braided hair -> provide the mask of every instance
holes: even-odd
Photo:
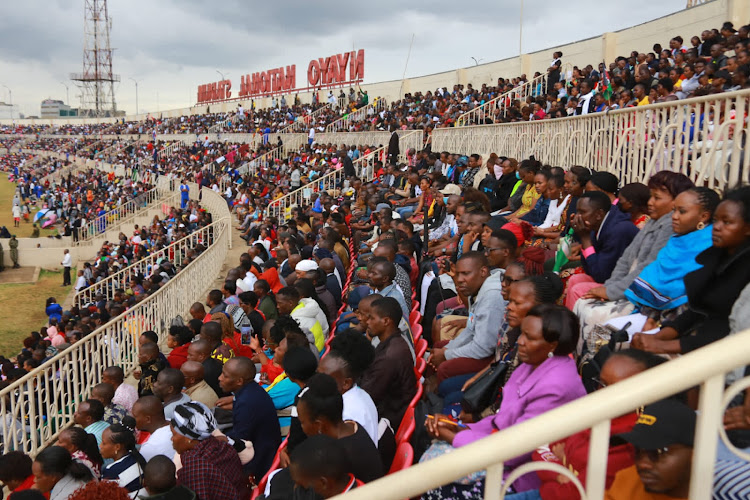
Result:
[[[564,286],[558,275],[552,272],[545,272],[538,275],[530,275],[522,281],[530,282],[534,288],[536,303],[543,304],[554,304],[562,294]]]
[[[139,452],[136,447],[135,428],[135,419],[130,416],[124,416],[121,424],[114,424],[109,427],[111,441],[115,444],[121,444],[126,449],[128,453],[132,454],[142,471],[146,465],[146,460]]]
[[[701,207],[702,208],[709,213],[709,219],[713,217],[713,215],[720,201],[719,195],[713,190],[709,188],[700,186],[688,189],[687,192],[691,192],[695,194]]]

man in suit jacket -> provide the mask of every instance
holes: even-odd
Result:
[[[585,275],[576,275],[570,278],[566,306],[572,309],[576,301],[590,289],[604,283],[611,275],[619,259],[638,233],[638,228],[633,224],[628,215],[624,213],[616,206],[611,204],[609,197],[601,191],[584,192],[578,200],[577,213],[570,223],[581,246],[581,258]]]

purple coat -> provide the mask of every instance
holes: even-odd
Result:
[[[535,417],[565,404],[585,395],[586,393],[576,369],[575,361],[567,356],[555,356],[546,360],[534,369],[530,365],[523,363],[517,367],[504,387],[501,406],[497,414],[489,416],[474,424],[469,424],[468,429],[457,433],[453,441],[453,446],[457,448],[471,443],[494,433]],[[513,485],[516,492],[539,488],[540,482],[536,473],[530,473],[519,478]],[[505,462],[506,477],[514,468],[531,461],[531,452]]]

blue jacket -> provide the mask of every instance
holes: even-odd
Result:
[[[638,228],[631,221],[629,215],[624,213],[616,206],[612,206],[597,235],[597,231],[591,231],[591,239],[595,252],[587,257],[582,257],[583,267],[586,273],[598,283],[603,284],[611,275],[620,257],[638,233]]]
[[[269,470],[278,447],[281,443],[281,438],[279,422],[272,399],[264,389],[255,382],[250,382],[235,392],[232,413],[234,427],[225,434],[233,440],[247,440],[253,443],[255,453],[254,458],[243,467],[246,473],[255,475],[256,478],[260,478]]]

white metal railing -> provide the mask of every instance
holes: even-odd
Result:
[[[433,151],[445,150],[461,154],[494,152],[500,156],[527,158],[530,154],[543,163],[565,167],[579,165],[612,172],[620,178],[622,184],[645,181],[655,172],[667,169],[685,174],[697,184],[719,189],[750,180],[750,155],[744,153],[747,136],[747,119],[750,89],[734,92],[568,118],[517,123],[436,129],[432,133]]]
[[[281,134],[285,134],[301,132],[305,132],[309,130],[310,126],[314,126],[317,118],[322,114],[331,109],[330,103],[328,103],[308,115],[298,116],[294,123],[282,129],[277,133]]]
[[[224,205],[223,211],[214,199],[206,205],[218,207],[219,211],[212,214],[217,218],[206,250],[158,291],[70,347],[0,392],[0,431],[3,451],[19,449],[33,456],[57,437],[62,430],[73,423],[73,414],[77,405],[87,397],[92,387],[101,381],[102,370],[107,366],[120,365],[128,374],[138,365],[137,356],[138,338],[143,331],[154,329],[163,341],[166,336],[171,320],[176,314],[185,313],[193,303],[201,298],[207,283],[211,283],[220,272],[231,240],[231,221],[228,217],[219,219],[218,215],[229,214],[224,201],[219,197]],[[203,200],[211,199],[214,194],[210,189],[203,189]]]
[[[295,190],[270,203],[265,212],[266,217],[275,217],[282,221],[290,217],[292,208],[301,205],[310,199],[313,192],[326,191],[336,189],[343,185],[345,178],[343,168],[341,167],[319,177]],[[373,180],[374,166],[377,161],[384,161],[385,148],[379,148],[353,162],[357,174],[365,183]]]
[[[424,132],[421,130],[407,131],[399,132],[399,161],[404,163],[408,162],[407,153],[409,149],[414,149],[416,153],[422,150],[424,146]]]
[[[237,170],[242,175],[248,173],[254,176],[257,176],[260,168],[270,168],[276,160],[284,160],[284,147],[278,147],[280,148],[275,148],[264,154],[250,160],[244,165]]]
[[[484,124],[487,119],[494,120],[499,115],[505,116],[509,108],[513,107],[515,101],[524,100],[528,97],[537,95],[540,87],[544,88],[547,80],[545,75],[540,75],[526,82],[475,108],[459,116],[456,120],[455,127]]]
[[[119,225],[126,223],[153,207],[155,203],[162,199],[166,194],[156,187],[139,195],[135,198],[93,219],[88,221],[79,228],[77,232],[77,239],[74,234],[74,243],[81,244],[88,242]],[[169,199],[171,199],[176,195],[172,194]]]
[[[176,266],[180,266],[185,258],[189,250],[193,250],[198,245],[203,245],[210,240],[220,222],[215,222],[202,228],[135,262],[102,280],[76,293],[74,297],[74,304],[79,307],[89,303],[96,302],[96,296],[100,293],[105,300],[112,300],[117,289],[126,289],[132,286],[132,279],[138,275],[146,276],[152,273],[162,261],[167,260],[171,262]]]
[[[378,113],[387,108],[387,101],[383,98],[376,98],[373,102],[346,115],[330,124],[326,128],[326,132],[348,131],[351,124],[367,119],[371,114]]]
[[[390,475],[334,498],[350,500],[393,500],[413,497],[477,471],[487,470],[484,499],[503,499],[503,490],[521,475],[538,470],[550,470],[566,476],[577,486],[583,500],[599,500],[604,497],[610,435],[610,420],[634,411],[639,408],[696,386],[700,386],[700,396],[691,470],[689,499],[694,500],[710,499],[712,495],[714,465],[719,437],[731,448],[723,429],[723,416],[726,406],[736,394],[750,386],[750,377],[737,381],[724,392],[725,374],[750,363],[750,330],[746,330],[663,364],[532,419],[511,427],[440,457],[411,467],[394,475]],[[504,462],[586,429],[591,429],[586,480],[584,486],[571,471],[559,465],[533,461],[519,467],[503,482]]]

